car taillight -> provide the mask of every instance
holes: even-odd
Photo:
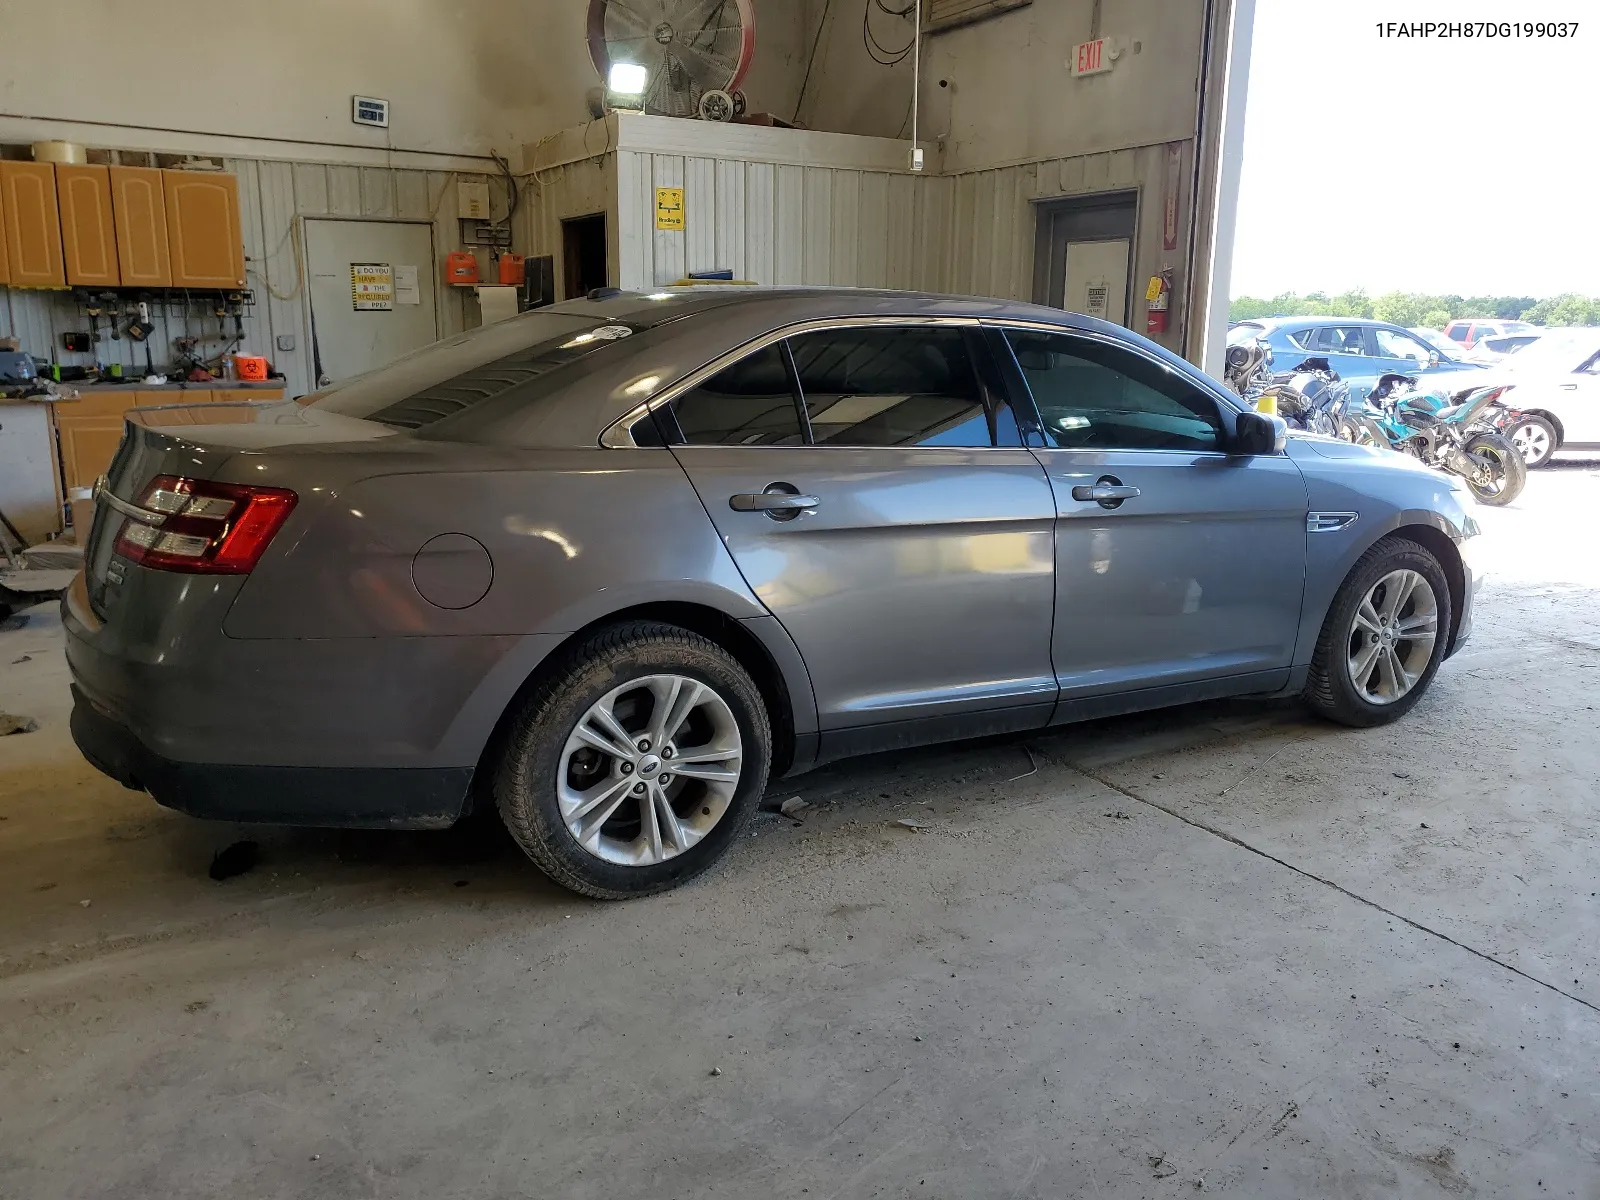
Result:
[[[128,515],[117,536],[114,552],[144,567],[190,573],[241,574],[251,572],[298,500],[292,490],[213,482],[161,475],[150,482],[134,506],[146,515]]]

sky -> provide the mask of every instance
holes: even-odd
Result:
[[[1591,0],[1448,0],[1257,0],[1232,285],[1233,296],[1364,288],[1373,295],[1393,290],[1441,294],[1600,295],[1600,109],[1595,99],[1600,63],[1600,7]],[[1514,20],[1578,21],[1577,38],[1464,40],[1379,38],[1378,21]]]

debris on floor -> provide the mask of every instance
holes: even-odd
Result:
[[[215,853],[209,869],[210,878],[220,881],[246,873],[258,864],[260,856],[260,846],[252,841],[245,840],[234,843]]]
[[[930,828],[926,823],[909,818],[903,818],[895,822],[899,825],[911,830],[922,831]]]
[[[792,820],[797,824],[802,823],[800,814],[812,806],[800,796],[796,795],[785,799],[778,808],[781,815]]]
[[[1120,810],[1104,813],[1105,818],[1121,820],[1132,820],[1131,815]]]
[[[29,733],[38,730],[38,724],[33,718],[0,712],[0,736]]]

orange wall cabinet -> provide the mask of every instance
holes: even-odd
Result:
[[[7,285],[10,281],[9,260],[6,248],[4,208],[3,190],[0,190],[0,285]]]
[[[106,166],[57,164],[55,168],[60,205],[60,217],[66,281],[73,286],[116,286],[122,282],[117,254],[109,171]]]
[[[4,219],[4,237],[10,272],[10,285],[16,287],[61,288],[66,287],[54,167],[50,163],[0,160],[0,206]]]
[[[237,183],[233,175],[197,171],[163,170],[162,174],[170,249],[171,284],[178,287],[234,288],[243,286],[245,275]]]
[[[153,168],[115,166],[108,168],[121,282],[129,287],[166,287],[172,284],[166,207],[161,170]]]

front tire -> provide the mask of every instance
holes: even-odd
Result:
[[[1391,536],[1380,540],[1357,561],[1334,598],[1316,645],[1304,697],[1312,709],[1332,721],[1357,728],[1389,724],[1410,710],[1430,685],[1445,652],[1452,624],[1451,597],[1444,569],[1430,550],[1403,537]]]
[[[1522,493],[1527,479],[1527,466],[1521,455],[1506,438],[1497,433],[1484,432],[1472,436],[1463,447],[1465,454],[1491,467],[1492,481],[1484,485],[1470,479],[1466,481],[1478,502],[1490,506],[1504,506],[1510,504]]]
[[[623,899],[666,891],[709,869],[734,843],[756,809],[770,770],[772,741],[768,717],[758,689],[740,664],[718,645],[686,629],[653,622],[630,622],[603,630],[566,652],[560,664],[526,701],[514,719],[493,786],[497,806],[512,837],[547,876],[572,891],[599,899]]]
[[[1552,423],[1542,416],[1527,415],[1508,430],[1506,436],[1513,446],[1519,453],[1528,469],[1537,469],[1548,463],[1558,445],[1559,438]]]

